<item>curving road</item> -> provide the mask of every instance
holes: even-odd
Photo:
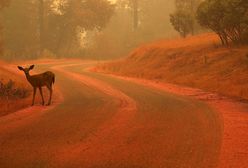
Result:
[[[44,64],[37,67],[37,69],[44,70],[50,69],[56,73],[56,89],[59,89],[63,96],[63,101],[52,108],[46,109],[39,107],[35,107],[25,113],[25,117],[17,117],[19,112],[15,113],[15,119],[0,118],[0,168],[44,168],[49,167],[80,168],[212,168],[216,167],[218,163],[222,136],[222,123],[217,113],[205,104],[199,101],[186,97],[175,95],[117,78],[110,76],[89,72],[84,69],[97,63],[91,62],[67,61],[50,64]]]

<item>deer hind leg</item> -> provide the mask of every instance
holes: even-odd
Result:
[[[47,105],[50,105],[51,104],[52,94],[53,92],[52,87],[52,83],[51,85],[47,85],[47,87],[50,93],[49,100]]]
[[[34,104],[36,92],[36,89],[38,88],[34,87],[33,88],[33,94],[32,107]]]
[[[40,94],[42,98],[42,105],[44,105],[44,99],[42,91],[42,87],[39,87]]]

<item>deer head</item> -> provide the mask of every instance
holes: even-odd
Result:
[[[18,69],[22,71],[24,71],[24,72],[26,75],[30,73],[28,72],[34,68],[34,65],[32,65],[28,68],[24,68],[20,66],[18,66]]]

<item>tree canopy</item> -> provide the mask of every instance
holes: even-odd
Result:
[[[0,54],[2,54],[3,50],[3,42],[2,35],[3,37],[2,32],[1,22],[0,24]],[[1,0],[0,3],[0,10],[1,10],[9,4],[9,0]]]
[[[203,26],[212,30],[218,34],[223,44],[223,45],[227,45],[231,42],[238,43],[247,43],[248,41],[248,1],[246,0],[207,0],[203,2],[202,2],[197,12],[197,18],[200,24]]]
[[[1,0],[0,3],[0,9],[4,8],[5,7],[9,4],[9,0]]]
[[[10,57],[23,57],[27,58],[30,57],[34,58],[43,53],[41,52],[48,51],[59,56],[76,54],[80,49],[80,42],[82,33],[95,29],[101,31],[106,25],[114,12],[114,5],[107,0],[63,0],[59,1],[55,0],[14,0],[9,3],[8,7],[3,10],[2,14],[4,28],[3,33],[4,43],[5,41],[6,54]]]
[[[198,27],[196,20],[196,12],[198,7],[200,3],[200,0],[175,0],[175,8],[176,8],[174,13],[170,14],[170,21],[175,30],[183,37],[185,37],[189,34],[195,35],[194,34],[195,32]]]

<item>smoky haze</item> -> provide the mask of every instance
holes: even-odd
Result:
[[[105,58],[112,58],[125,56],[128,52],[142,43],[144,43],[159,39],[175,37],[177,35],[170,23],[169,14],[173,12],[174,8],[174,0],[167,1],[163,0],[140,0],[138,1],[137,24],[135,28],[135,16],[133,7],[131,2],[128,5],[127,1],[122,0],[118,0],[116,4],[116,8],[115,13],[106,27],[96,36],[92,40],[91,46],[89,48],[90,55],[93,55]]]
[[[88,0],[86,1],[76,0],[6,0],[7,3],[1,11],[1,57],[8,60],[19,59],[51,58],[70,57],[75,57],[97,59],[109,59],[118,58],[126,55],[134,48],[142,43],[146,43],[155,40],[169,38],[177,36],[170,23],[169,14],[174,11],[174,0],[164,1],[166,0],[117,0],[113,1],[103,0]]]
[[[248,27],[248,0],[0,0],[0,168],[248,168]]]

